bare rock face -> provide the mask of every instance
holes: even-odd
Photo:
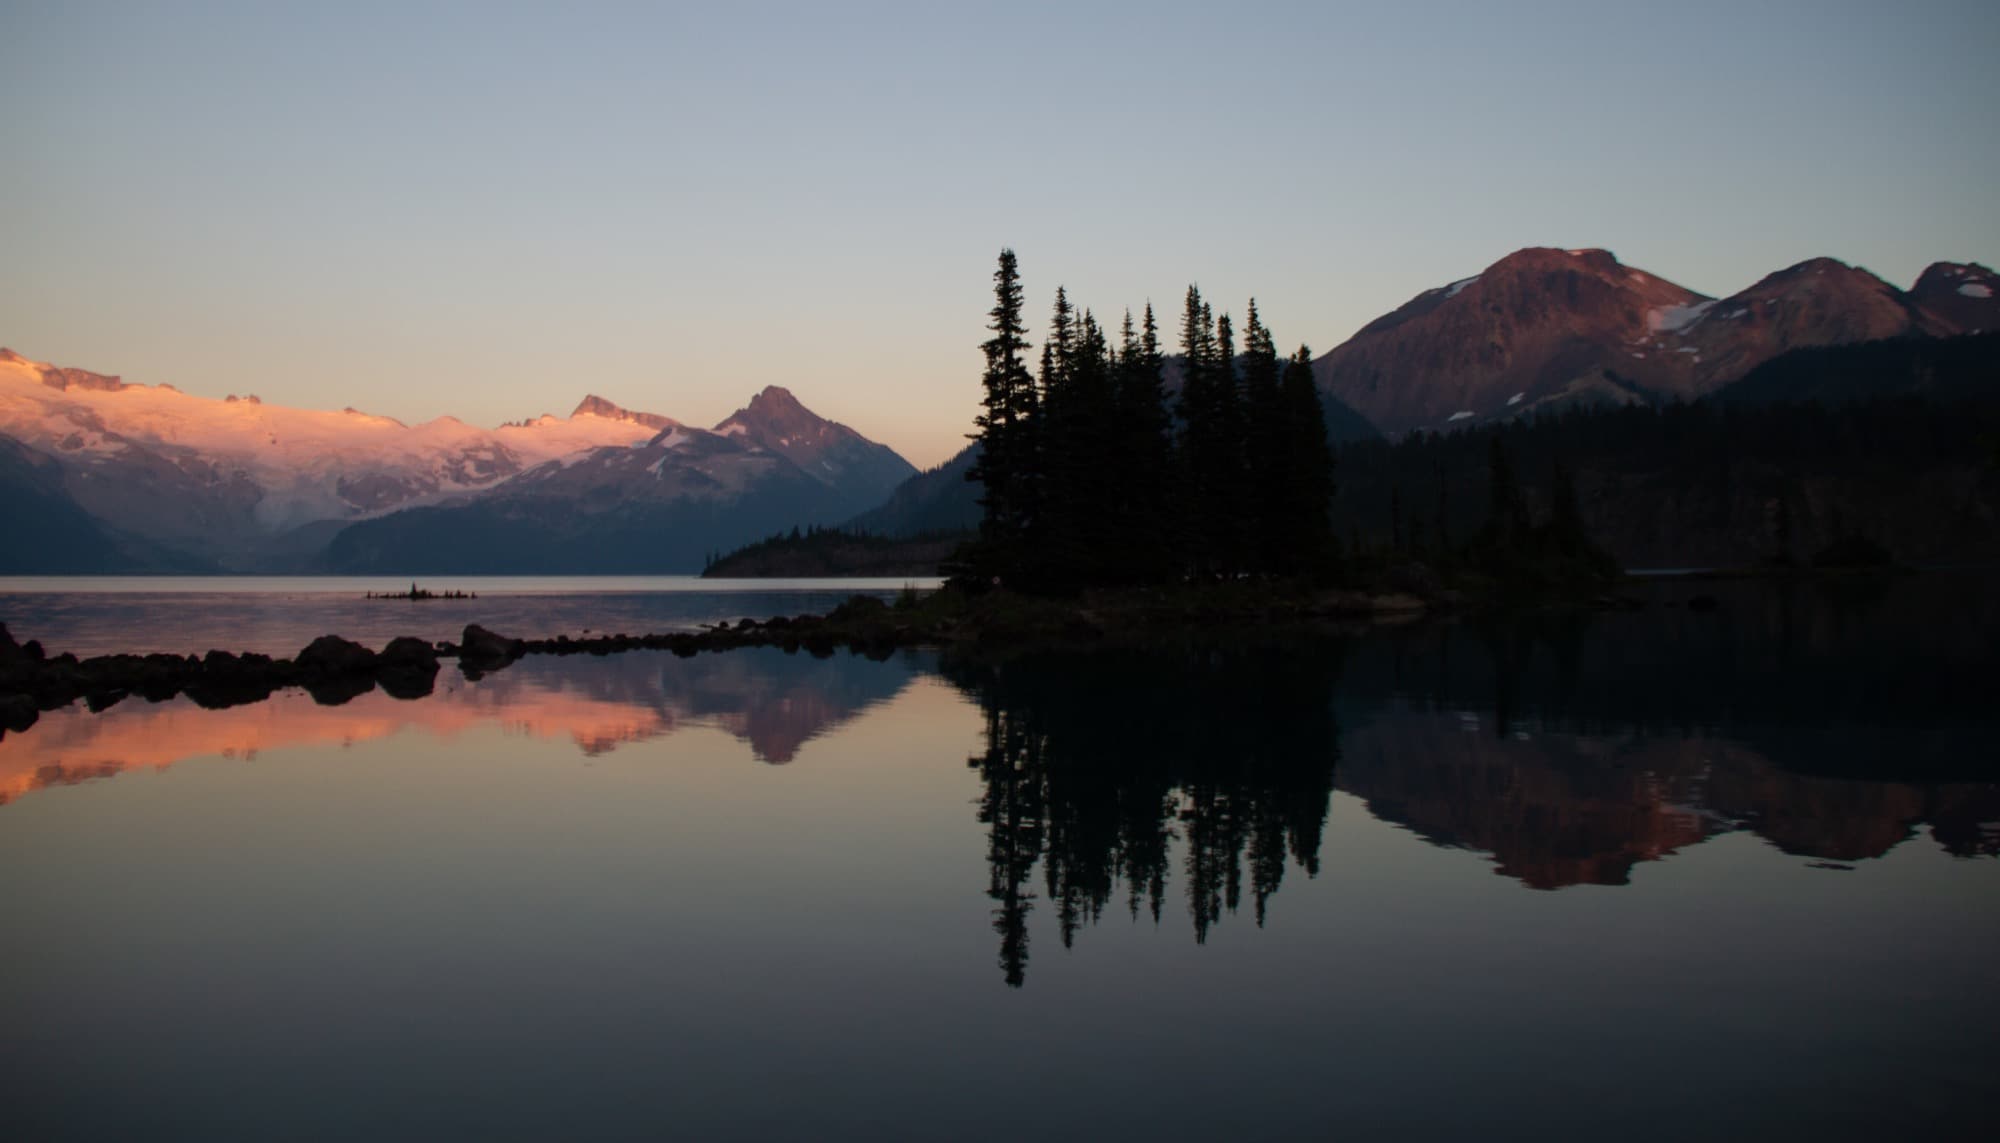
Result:
[[[1939,262],[1927,267],[1911,291],[1911,297],[1927,312],[1953,328],[1953,332],[1968,334],[2000,331],[2000,275],[1980,264]]]
[[[77,389],[110,392],[120,392],[128,387],[119,376],[99,374],[76,368],[55,366],[31,361],[10,349],[0,348],[0,362],[26,366],[38,372],[43,385],[59,391]]]
[[[1527,249],[1505,257],[1475,277],[1430,290],[1368,326],[1314,363],[1321,385],[1386,432],[1397,433],[1507,415],[1524,405],[1601,390],[1609,396],[1680,369],[1669,357],[1646,370],[1630,348],[1708,299],[1666,280],[1621,265],[1607,251]]]
[[[1653,401],[1697,398],[1743,376],[1756,365],[1791,349],[1914,335],[1945,336],[1965,331],[1978,292],[1984,268],[1958,267],[1958,277],[1933,266],[1926,297],[1944,298],[1946,281],[1974,286],[1973,294],[1955,292],[1949,313],[1862,270],[1828,258],[1813,259],[1775,273],[1733,296],[1715,300],[1619,262],[1607,251],[1534,249],[1513,253],[1472,278],[1427,291],[1364,329],[1314,363],[1321,386],[1391,434],[1505,418],[1540,405],[1569,400]]]
[[[864,508],[880,502],[901,482],[916,474],[914,467],[888,447],[871,441],[847,426],[825,419],[803,406],[788,389],[769,385],[714,429],[717,434],[733,437],[786,458],[816,481],[848,491]]]
[[[672,429],[679,423],[663,415],[628,410],[592,393],[586,396],[576,407],[570,416],[590,415],[612,420],[632,422],[658,431]]]

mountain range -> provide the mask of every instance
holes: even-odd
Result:
[[[0,571],[150,570],[251,572],[313,570],[473,571],[449,551],[425,554],[424,528],[465,543],[475,521],[489,521],[503,533],[475,538],[489,563],[511,549],[531,552],[534,570],[600,570],[536,546],[568,542],[618,566],[652,571],[695,570],[705,552],[740,544],[782,524],[832,522],[876,504],[915,469],[893,451],[812,413],[784,389],[769,387],[711,431],[587,395],[566,419],[547,415],[486,430],[446,416],[414,426],[350,409],[334,412],[267,405],[254,396],[196,397],[166,385],[136,385],[113,376],[39,363],[0,348],[0,494],[6,497],[9,544]],[[642,553],[618,551],[627,531],[656,527],[672,533]],[[416,537],[391,554],[381,546],[400,534]]]
[[[1510,254],[1479,274],[1427,290],[1313,361],[1331,436],[1336,446],[1491,423],[1568,404],[1652,404],[1715,396],[1743,403],[1813,397],[1813,384],[1798,384],[1790,368],[1781,388],[1762,376],[1741,391],[1731,388],[1764,365],[1800,354],[1812,373],[1819,373],[1815,349],[1903,339],[1929,340],[2000,331],[2000,275],[1975,263],[1935,263],[1905,293],[1867,271],[1825,257],[1776,272],[1729,298],[1713,299],[1626,265],[1604,250],[1529,248]],[[882,505],[851,522],[857,527],[898,537],[970,528],[978,524],[980,490],[964,480],[977,453],[971,445],[942,465],[911,478]],[[1844,373],[1873,367],[1866,353],[1839,366]],[[1844,398],[1861,389],[1848,376],[1838,385]],[[1169,360],[1169,389],[1177,389],[1178,364]]]
[[[103,571],[435,573],[677,572],[697,570],[707,556],[795,526],[848,524],[891,535],[958,530],[977,523],[979,490],[965,480],[972,449],[921,475],[892,450],[813,413],[786,390],[771,386],[709,430],[586,395],[568,417],[543,416],[486,430],[446,416],[412,426],[352,409],[331,412],[267,405],[254,396],[205,397],[29,359],[0,348],[0,493],[6,506],[0,573]],[[2000,329],[2000,280],[1981,264],[1938,262],[1905,291],[1860,268],[1822,257],[1783,269],[1726,298],[1711,298],[1619,261],[1606,250],[1525,248],[1474,275],[1424,291],[1314,361],[1331,440],[1342,443],[1475,426],[1567,404],[1654,404],[1710,397],[1774,360],[1818,347],[1945,338]],[[1810,397],[1816,369],[1793,369],[1779,388],[1765,374],[1735,400]]]
[[[1475,276],[1425,291],[1314,361],[1316,378],[1324,393],[1356,411],[1389,436],[1514,416],[1550,404],[1575,400],[1654,403],[1709,395],[1789,350],[1906,337],[1945,337],[2000,329],[1995,273],[1977,264],[1936,263],[1925,270],[1910,292],[1902,291],[1866,270],[1828,258],[1812,259],[1779,271],[1726,298],[1710,298],[1619,261],[1606,250],[1529,248],[1510,254]]]

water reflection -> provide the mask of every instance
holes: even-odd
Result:
[[[186,700],[51,712],[25,734],[0,737],[0,800],[203,754],[247,758],[281,745],[360,742],[412,731],[447,738],[482,724],[558,741],[593,756],[701,724],[727,731],[758,761],[778,764],[934,671],[973,702],[984,731],[971,759],[998,965],[1007,985],[1024,984],[1036,926],[1047,924],[1064,948],[1113,911],[1163,925],[1182,914],[1197,944],[1239,911],[1264,927],[1287,877],[1317,875],[1333,793],[1354,795],[1372,815],[1434,845],[1485,855],[1496,873],[1535,890],[1628,885],[1641,867],[1728,834],[1751,834],[1781,852],[1833,870],[1877,858],[1920,834],[1957,858],[2000,856],[2000,791],[1988,756],[2000,721],[1983,683],[1995,649],[1993,603],[1906,595],[1900,585],[1857,592],[1742,587],[1700,615],[1678,606],[1668,584],[1641,613],[1538,615],[1424,626],[1345,639],[1223,640],[989,656],[904,654],[882,663],[844,655],[824,660],[765,648],[682,659],[663,653],[527,660],[473,683],[447,672],[435,697],[402,703],[375,692],[329,708],[296,694],[229,710],[202,710]]]
[[[1362,798],[1373,817],[1402,826],[1432,844],[1490,854],[1496,872],[1535,889],[1627,884],[1639,862],[1658,860],[1719,835],[1747,830],[1783,852],[1832,866],[1881,856],[1922,829],[1955,857],[2000,855],[2000,788],[1991,781],[1904,781],[1961,766],[1980,737],[1950,738],[1951,724],[1931,724],[1913,752],[1808,754],[1832,774],[1788,769],[1755,745],[1705,730],[1648,728],[1658,696],[1641,694],[1621,710],[1612,691],[1581,685],[1587,640],[1559,642],[1548,666],[1572,687],[1528,692],[1546,680],[1516,643],[1458,630],[1432,647],[1430,687],[1413,689],[1408,651],[1376,640],[1074,653],[944,665],[944,674],[978,701],[986,718],[986,751],[970,760],[985,785],[979,814],[988,831],[989,884],[1001,971],[1011,986],[1025,979],[1036,869],[1065,947],[1114,900],[1159,919],[1175,870],[1196,942],[1248,898],[1260,927],[1289,867],[1315,874],[1330,794],[1337,789]],[[1587,716],[1557,714],[1563,694],[1598,700]],[[1731,709],[1718,704],[1687,720],[1697,727],[1728,723]],[[1468,692],[1467,677],[1486,679],[1485,696]],[[1912,712],[1877,711],[1893,727]]]
[[[473,684],[447,670],[432,698],[407,702],[373,690],[331,707],[297,691],[283,692],[264,702],[207,710],[186,697],[150,704],[135,696],[95,714],[80,705],[46,713],[25,733],[0,735],[0,805],[38,789],[109,777],[129,770],[167,767],[186,758],[205,756],[253,759],[262,751],[320,743],[354,744],[414,731],[449,740],[475,727],[497,725],[510,733],[544,739],[569,739],[584,756],[597,756],[627,744],[663,738],[688,725],[716,726],[743,742],[756,760],[789,763],[804,744],[898,694],[915,675],[916,666],[901,658],[855,670],[849,664],[765,648],[683,660],[665,652],[634,652],[615,657],[531,658]]]
[[[988,829],[989,894],[1006,983],[1021,986],[1029,954],[1028,919],[1035,897],[1030,884],[1037,865],[1065,947],[1117,897],[1134,917],[1143,906],[1158,921],[1176,863],[1197,942],[1242,902],[1245,879],[1258,925],[1290,865],[1314,874],[1340,743],[1332,702],[1339,661],[1338,645],[1327,644],[1295,655],[1277,656],[1239,649],[1183,647],[949,662],[944,674],[979,701],[986,719],[985,751],[969,761],[985,785],[978,816]]]

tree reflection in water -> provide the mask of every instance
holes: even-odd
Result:
[[[989,894],[1006,982],[1021,986],[1029,954],[1028,922],[1036,897],[1030,883],[1037,865],[1064,946],[1118,898],[1135,918],[1143,907],[1158,921],[1163,913],[1174,843],[1179,840],[1186,904],[1197,942],[1242,902],[1246,872],[1254,916],[1260,927],[1289,864],[1315,874],[1340,737],[1333,708],[1339,644],[1329,642],[1281,653],[1268,648],[1186,646],[1024,655],[999,661],[947,660],[944,675],[980,703],[986,719],[986,751],[968,760],[985,784],[978,819],[988,827]]]
[[[1628,885],[1635,869],[1727,833],[1747,832],[1821,869],[1878,858],[1924,832],[1944,853],[1963,858],[2000,855],[2000,787],[1986,758],[1996,718],[1968,667],[1978,646],[1941,645],[1921,671],[1878,650],[1894,640],[1851,623],[1802,658],[1765,630],[1655,616],[1536,615],[1340,638],[1036,652],[997,659],[947,654],[939,670],[982,707],[986,749],[969,760],[983,783],[978,820],[987,828],[989,893],[1006,982],[1023,984],[1034,904],[1044,897],[1065,948],[1115,901],[1160,920],[1176,863],[1196,942],[1248,899],[1260,928],[1289,866],[1316,874],[1331,793],[1336,787],[1360,799],[1370,814],[1433,844],[1487,854],[1494,872],[1530,889]]]

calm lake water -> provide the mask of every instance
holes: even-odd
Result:
[[[1374,1138],[1869,1139],[1986,1136],[2000,1089],[2000,785],[1991,669],[2000,658],[2000,595],[1979,579],[1813,585],[1653,583],[1642,610],[1421,624],[1343,637],[1300,634],[967,658],[912,651],[883,660],[759,651],[529,659],[472,683],[448,666],[433,696],[406,702],[375,692],[329,707],[298,693],[220,711],[178,700],[56,711],[0,746],[0,1094],[10,1138]],[[67,631],[91,631],[90,606],[74,602]]]
[[[936,587],[936,579],[705,579],[689,576],[631,577],[463,577],[417,585],[434,592],[465,592],[478,598],[417,600],[369,599],[368,595],[409,591],[410,581],[379,577],[0,577],[0,618],[17,640],[38,639],[51,654],[69,651],[84,657],[117,652],[197,654],[216,649],[290,657],[320,635],[337,634],[378,649],[399,635],[456,641],[473,622],[511,637],[534,639],[590,633],[640,634],[694,629],[697,625],[782,614],[823,613],[857,592],[890,598],[905,586]]]

